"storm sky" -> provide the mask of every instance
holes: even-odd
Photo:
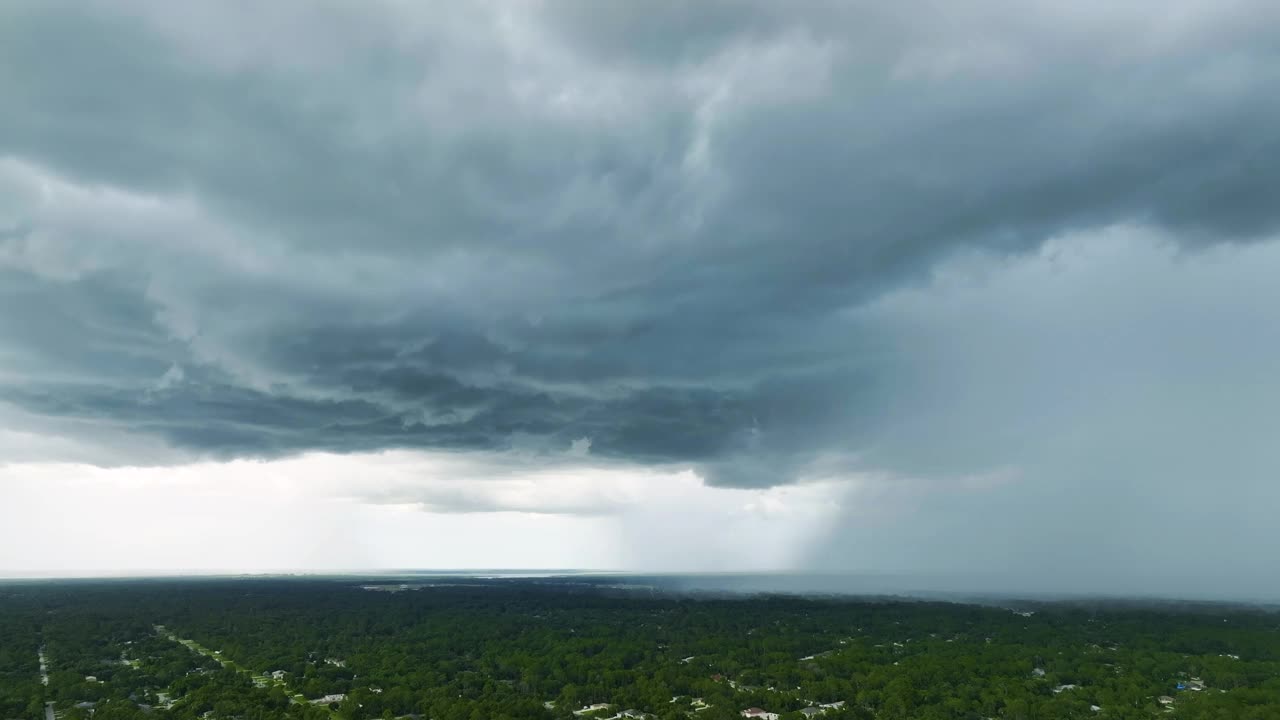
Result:
[[[0,4],[0,563],[6,573],[132,570],[399,567],[575,567],[692,570],[770,569],[989,575],[1007,584],[1056,590],[1280,593],[1271,556],[1280,534],[1280,7],[1268,0],[1128,2],[446,2],[14,1]]]

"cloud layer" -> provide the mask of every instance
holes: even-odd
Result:
[[[1020,467],[1066,423],[1095,423],[1100,416],[1043,387],[1064,372],[1113,383],[1113,368],[1160,367],[1169,357],[1138,341],[1105,362],[1075,347],[1017,357],[961,354],[957,366],[932,364],[960,332],[991,349],[1025,328],[1038,280],[965,315],[932,294],[913,307],[900,295],[977,256],[994,269],[1105,237],[1136,233],[1152,262],[1268,240],[1279,224],[1280,46],[1274,2],[908,4],[891,9],[868,3],[479,3],[420,8],[410,3],[78,3],[18,1],[0,8],[0,396],[13,433],[39,427],[82,444],[129,438],[73,457],[109,465],[408,449],[497,453],[540,468],[588,457],[598,464],[692,467],[712,485],[762,487],[859,471],[962,478]],[[1121,333],[1150,319],[1088,308],[1086,286],[1064,295],[1087,306],[1050,322],[1119,352],[1098,327]],[[1111,396],[1112,420],[1154,398],[1200,368],[1172,363],[1148,396]],[[1142,296],[1147,267],[1137,262],[1119,283]],[[977,390],[1009,381],[1015,389],[994,398]],[[1011,328],[982,320],[1021,312]],[[45,459],[67,459],[68,449],[51,443]]]

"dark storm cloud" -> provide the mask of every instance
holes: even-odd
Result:
[[[1121,223],[1151,225],[1188,246],[1262,239],[1280,223],[1280,164],[1280,44],[1270,3],[1182,3],[1127,7],[917,3],[901,9],[830,3],[647,3],[624,6],[582,2],[413,9],[391,4],[219,4],[12,2],[0,10],[0,207],[0,267],[6,268],[0,319],[1,397],[27,411],[128,427],[201,455],[273,456],[311,449],[351,451],[407,447],[559,453],[584,436],[600,458],[694,465],[719,485],[784,483],[825,457],[865,455],[893,423],[894,339],[848,320],[848,311],[911,282],[965,249],[1026,254],[1057,234]]]

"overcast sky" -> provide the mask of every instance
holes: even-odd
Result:
[[[1272,555],[1280,532],[1280,6],[1269,0],[1093,2],[447,2],[15,1],[0,3],[0,570],[10,574],[190,569],[549,567],[691,570],[789,569],[990,575],[1027,587],[1097,591],[1280,593]]]

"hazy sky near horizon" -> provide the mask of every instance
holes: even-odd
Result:
[[[995,573],[1026,586],[1129,591],[1133,578],[1159,578],[1174,593],[1212,585],[1223,593],[1280,593],[1268,550],[1280,544],[1280,323],[1280,6],[1261,0],[1134,2],[644,2],[206,2],[21,0],[0,5],[0,571],[452,567],[582,567],[687,570],[797,569]]]

